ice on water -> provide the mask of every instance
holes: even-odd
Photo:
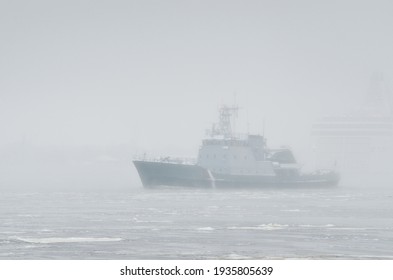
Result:
[[[257,190],[231,191],[177,189],[145,190],[137,187],[118,191],[77,191],[61,192],[51,191],[21,194],[10,191],[2,194],[0,209],[0,259],[226,259],[294,259],[345,259],[349,258],[368,259],[392,259],[393,243],[393,227],[391,223],[393,212],[393,197],[389,189],[378,191],[367,189],[348,188],[344,186],[332,189],[276,190]]]

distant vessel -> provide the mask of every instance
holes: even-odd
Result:
[[[236,135],[232,130],[231,119],[237,116],[238,107],[222,106],[219,111],[219,123],[210,130],[209,137],[203,140],[195,163],[191,163],[178,159],[173,159],[169,157],[154,160],[140,159],[133,161],[144,187],[171,186],[218,188],[230,187],[237,188],[253,187],[260,188],[267,187],[326,186],[338,185],[339,175],[336,171],[324,169],[305,174],[301,172],[300,167],[297,163],[293,154],[289,148],[269,149],[266,145],[266,140],[264,136],[247,134],[242,136]]]
[[[313,125],[312,130],[312,134],[314,139],[315,163],[318,168],[322,168],[330,166],[333,161],[338,164],[342,178],[345,183],[386,182],[391,182],[393,178],[391,160],[393,156],[393,125],[392,102],[391,95],[384,78],[381,73],[374,73],[370,80],[370,85],[362,105],[358,106],[354,106],[353,111],[345,114],[320,117]]]

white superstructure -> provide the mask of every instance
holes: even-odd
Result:
[[[382,76],[378,74],[372,78],[370,89],[365,99],[363,107],[351,114],[340,116],[329,116],[320,118],[312,127],[312,134],[314,138],[316,164],[318,168],[325,168],[337,165],[344,179],[351,181],[358,181],[368,177],[373,180],[387,175],[390,171],[392,153],[393,133],[393,121],[391,109],[391,99]]]

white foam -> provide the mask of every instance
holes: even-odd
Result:
[[[241,227],[228,227],[228,229],[233,230],[280,230],[288,227],[288,225],[284,225],[278,224],[268,223],[270,224],[262,224],[257,226]]]
[[[332,228],[332,230],[337,230],[337,231],[341,230],[356,231],[364,231],[372,229],[373,228],[365,228],[349,227],[335,227],[337,228]]]
[[[215,229],[211,227],[200,227],[202,228],[198,228],[197,230],[202,231],[212,231]]]
[[[307,224],[303,225],[299,225],[299,227],[314,228],[331,228],[336,226],[332,224],[320,225],[314,225]]]
[[[123,240],[120,238],[104,238],[84,237],[78,237],[60,238],[56,237],[48,238],[22,238],[16,237],[17,240],[29,243],[49,244],[56,243],[75,243],[96,242],[115,242]]]
[[[133,218],[132,221],[136,223],[171,223],[174,221],[170,220],[141,220],[137,218]],[[124,219],[118,219],[118,221],[128,221],[127,219],[123,220]]]
[[[224,259],[236,260],[243,259],[250,259],[250,257],[242,255],[240,255],[235,253],[231,253],[231,254],[224,256]]]

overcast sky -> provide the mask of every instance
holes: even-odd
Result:
[[[362,102],[372,73],[382,71],[389,81],[393,76],[393,1],[282,1],[278,0],[242,1],[114,1],[14,1],[0,0],[0,146],[24,142],[36,146],[107,146],[126,144],[134,151],[151,149],[192,154],[198,146],[205,131],[217,117],[217,108],[221,103],[233,104],[234,94],[241,109],[240,127],[246,128],[248,121],[251,132],[261,132],[264,118],[270,144],[275,145],[296,145],[310,135],[310,123],[318,116],[330,114],[342,114],[352,110]]]

